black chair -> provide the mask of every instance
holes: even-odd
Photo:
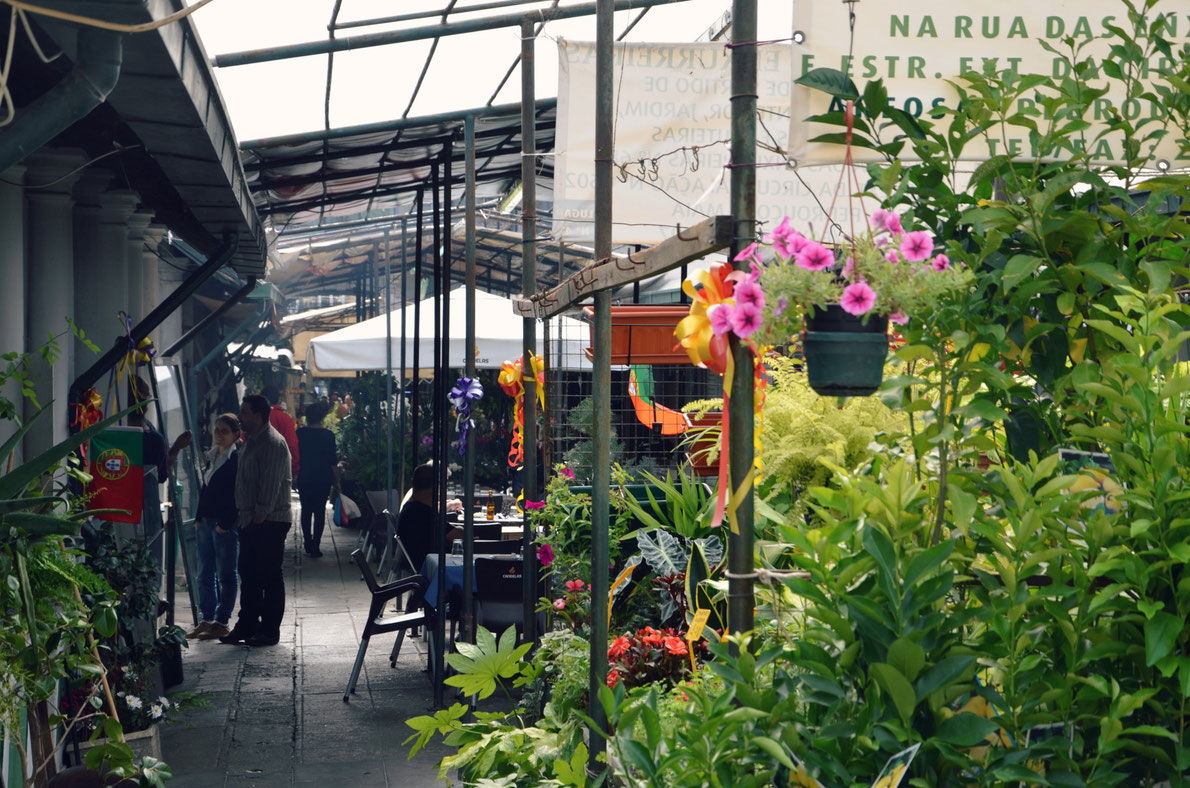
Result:
[[[482,523],[476,522],[473,526],[473,540],[498,541],[503,539],[502,525],[499,523]]]
[[[363,551],[357,549],[350,555],[360,570],[371,594],[370,608],[351,675],[343,697],[344,702],[349,702],[349,696],[353,694],[371,637],[378,634],[397,632],[397,638],[390,656],[390,666],[394,668],[407,631],[428,623],[422,600],[429,581],[419,574],[379,586]],[[384,617],[384,612],[388,602],[409,591],[413,592],[414,611]]]
[[[475,554],[519,554],[522,550],[522,539],[508,539],[506,540],[477,540],[473,542]]]
[[[519,633],[523,628],[523,563],[519,557],[511,556],[507,558],[492,558],[476,557],[475,562],[475,602],[477,626],[484,626],[498,636],[510,625],[516,625]]]

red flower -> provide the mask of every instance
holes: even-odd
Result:
[[[663,638],[662,633],[650,627],[647,627],[638,633],[645,644],[655,646],[660,646]]]
[[[584,582],[580,578],[575,580],[567,581],[565,585],[568,591],[581,591],[584,587]]]
[[[670,636],[663,639],[663,643],[668,652],[675,655],[684,655],[688,653],[686,645],[684,641],[677,637]]]
[[[631,646],[630,640],[624,636],[619,636],[614,639],[608,650],[608,658],[617,658],[621,656],[629,650]]]
[[[613,669],[608,672],[607,679],[607,685],[610,687],[614,687],[618,684],[620,679],[620,675],[617,670]]]

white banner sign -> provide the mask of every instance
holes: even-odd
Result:
[[[943,117],[930,111],[940,105],[957,106],[957,91],[946,82],[966,71],[982,71],[986,62],[1021,74],[1038,73],[1059,80],[1072,75],[1068,63],[1038,43],[1043,40],[1060,52],[1067,52],[1066,37],[1087,45],[1077,60],[1091,63],[1090,86],[1102,88],[1104,81],[1099,71],[1113,44],[1123,43],[1119,38],[1101,39],[1111,25],[1131,30],[1126,7],[1118,0],[1010,0],[973,6],[948,0],[912,0],[902,3],[861,3],[856,7],[855,38],[850,73],[861,93],[868,82],[883,78],[890,104],[915,117]],[[794,6],[794,29],[807,37],[794,53],[791,72],[794,79],[818,67],[847,71],[849,42],[847,5],[801,1]],[[1150,117],[1161,118],[1164,110],[1159,103],[1114,91],[1093,100],[1083,119],[1093,125],[1082,133],[1092,163],[1118,163],[1122,156],[1122,136],[1116,132],[1096,141],[1114,111],[1134,123]],[[822,92],[796,85],[791,95],[790,157],[806,165],[842,161],[843,149],[841,145],[807,142],[819,134],[841,131],[838,127],[804,123],[805,118],[831,110],[831,98]],[[1027,128],[1009,126],[1006,140],[994,133],[990,148],[975,139],[963,150],[963,159],[982,160],[998,154],[1034,159]],[[1150,17],[1165,13],[1164,37],[1171,43],[1174,56],[1190,36],[1190,9],[1184,0],[1160,0]],[[1144,142],[1142,149],[1154,160],[1166,160],[1175,170],[1190,166],[1190,160],[1181,157],[1176,140],[1187,136],[1187,130],[1169,121],[1169,133],[1163,140]],[[1043,131],[1048,123],[1031,90],[1017,102],[1016,110],[1038,110],[1034,119]],[[1173,65],[1168,57],[1156,52],[1147,65],[1150,75]],[[879,160],[878,153],[856,148],[856,159]],[[1041,152],[1045,159],[1067,158],[1069,151]],[[1140,138],[1159,127],[1155,124],[1143,127]]]
[[[613,238],[618,243],[654,244],[712,215],[729,215],[730,53],[721,43],[616,44],[614,63],[615,111]],[[554,234],[561,241],[590,241],[594,238],[595,48],[593,42],[559,42],[558,122],[555,173]],[[801,167],[796,174],[784,164],[783,156],[758,146],[757,193],[756,208],[762,231],[775,227],[786,214],[801,231],[821,235],[826,216],[821,206],[830,207],[835,198],[841,167]],[[786,45],[761,47],[758,66],[759,106],[757,137],[760,145],[784,150],[789,128],[791,49]],[[848,210],[861,223],[859,203],[849,204],[844,183],[831,218],[848,228]]]

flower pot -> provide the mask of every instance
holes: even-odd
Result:
[[[875,392],[882,382],[884,365],[888,350],[887,317],[869,317],[866,323],[859,317],[851,315],[837,305],[830,305],[807,320],[802,344],[809,385],[817,393],[823,396],[866,396]]]
[[[689,364],[689,356],[673,334],[678,322],[689,314],[689,307],[682,305],[621,305],[611,307],[611,363],[618,365],[643,364]],[[594,307],[584,307],[584,312],[592,324],[592,341],[595,328],[593,323]],[[589,360],[593,352],[589,347],[586,351]]]
[[[144,730],[124,734],[125,742],[131,749],[136,760],[148,756],[161,760],[162,756],[161,733],[162,724],[159,722]],[[107,739],[102,737],[94,741],[84,741],[79,744],[80,755],[85,761],[86,753],[93,748],[107,743]]]
[[[690,444],[687,452],[687,456],[692,470],[696,475],[704,477],[713,477],[718,476],[721,451],[711,460],[709,455],[718,446],[721,433],[716,429],[713,433],[703,435]],[[689,415],[691,429],[695,430],[720,426],[722,421],[722,411],[711,411],[699,416]]]

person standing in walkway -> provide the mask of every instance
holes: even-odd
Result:
[[[275,386],[267,386],[262,389],[262,396],[270,403],[269,423],[284,439],[290,453],[292,478],[297,479],[299,474],[301,453],[296,432],[296,424],[294,420],[280,405],[281,397],[280,390]]]
[[[305,408],[306,426],[297,430],[298,445],[303,459],[297,478],[297,485],[301,505],[300,520],[306,553],[313,557],[321,557],[320,544],[325,525],[327,501],[332,484],[336,493],[341,493],[335,437],[333,433],[321,425],[328,412],[328,405],[316,401]]]
[[[195,524],[198,571],[196,583],[200,621],[187,635],[188,639],[209,640],[227,636],[230,632],[228,626],[235,604],[238,581],[237,568],[239,548],[235,491],[238,463],[237,442],[241,435],[240,421],[234,413],[224,413],[217,418],[213,432],[213,446],[206,456],[207,464],[203,472]]]
[[[235,492],[240,540],[239,572],[241,589],[239,618],[230,633],[219,640],[225,643],[245,643],[251,646],[268,646],[278,643],[285,602],[285,591],[282,567],[286,536],[291,526],[290,490],[292,481],[289,451],[283,438],[269,423],[271,406],[262,395],[249,395],[242,402],[240,422],[248,438],[239,453]]]

